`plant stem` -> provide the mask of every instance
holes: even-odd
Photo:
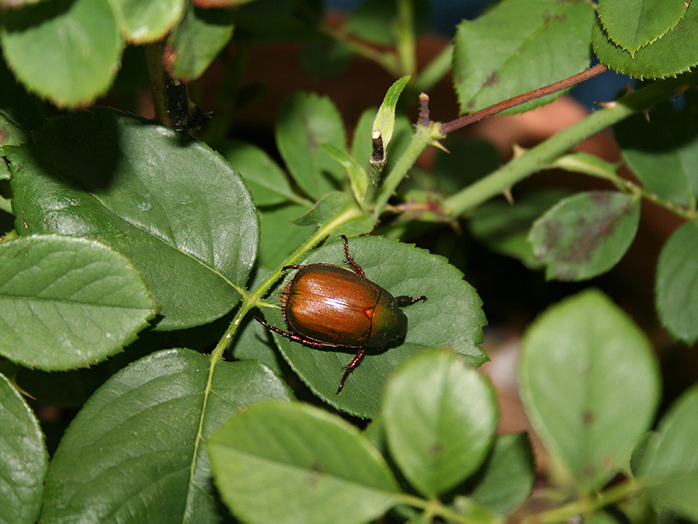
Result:
[[[600,493],[592,498],[586,497],[557,508],[539,513],[529,515],[522,520],[522,524],[530,523],[563,522],[572,517],[580,515],[584,516],[588,516],[601,509],[609,505],[619,501],[642,490],[643,486],[634,479],[631,479],[610,488]]]
[[[419,74],[414,80],[411,89],[417,92],[427,92],[433,88],[451,69],[452,65],[454,45],[450,44],[443,49]]]
[[[608,70],[603,64],[598,64],[578,74],[568,78],[508,99],[471,114],[465,115],[455,120],[442,124],[441,129],[446,134],[492,115],[532,100],[564,90],[596,76]]]
[[[408,75],[413,75],[416,71],[416,48],[414,28],[414,17],[412,0],[398,0],[397,8],[398,12],[397,31],[397,48],[400,64],[401,76]]]
[[[390,172],[381,186],[374,208],[374,215],[377,219],[387,204],[397,187],[406,175],[408,171],[415,163],[425,148],[445,136],[440,132],[438,123],[432,123],[428,126],[418,124],[409,144],[407,148],[396,164]]]
[[[637,112],[646,110],[659,102],[679,93],[688,85],[693,85],[696,79],[695,74],[655,82],[640,90],[631,92],[616,102],[590,115],[585,119],[553,136],[520,156],[514,158],[501,168],[444,201],[444,207],[451,218],[459,217],[469,210],[512,187],[516,183],[537,172],[580,142]],[[444,131],[443,124],[440,129]]]
[[[164,69],[162,61],[162,42],[156,42],[145,46],[145,57],[148,74],[151,87],[151,91],[156,117],[159,123],[163,125],[169,125],[169,121],[164,83]]]

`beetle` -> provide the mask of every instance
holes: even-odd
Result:
[[[425,295],[415,298],[407,296],[394,296],[386,290],[366,277],[364,271],[350,256],[347,236],[341,235],[344,241],[344,249],[347,263],[351,269],[329,264],[292,265],[282,268],[298,270],[281,294],[281,305],[288,332],[257,318],[259,322],[271,330],[291,340],[314,348],[331,347],[356,349],[357,353],[345,368],[336,394],[340,393],[348,376],[361,362],[367,349],[381,348],[405,335],[407,327],[407,318],[400,308],[426,299]]]

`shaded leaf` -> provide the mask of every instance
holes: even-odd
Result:
[[[498,421],[498,411],[495,394],[491,385],[457,353],[442,350],[428,352],[408,360],[387,383],[383,410],[386,435],[391,455],[410,483],[424,496],[434,498],[454,487],[476,470],[484,460],[493,440]]]
[[[29,90],[45,98],[49,98],[58,106],[74,107],[87,105],[108,90],[117,72],[123,48],[123,42],[118,30],[116,17],[108,0],[75,0],[71,2],[45,2],[4,13],[0,34],[4,57],[16,76]]]
[[[519,372],[520,391],[527,415],[547,450],[565,465],[580,488],[588,494],[601,487],[626,465],[632,451],[652,422],[660,393],[659,371],[651,348],[646,338],[629,317],[600,292],[591,290],[572,297],[548,309],[528,330],[523,341]]]
[[[118,352],[136,338],[136,333],[145,327],[158,310],[139,272],[126,257],[97,242],[76,238],[49,235],[26,237],[0,244],[0,354],[26,367],[47,370],[63,370],[92,365]]]
[[[589,2],[579,1],[539,0],[533,3],[527,0],[504,0],[474,21],[463,20],[458,26],[454,43],[453,78],[461,113],[470,113],[509,98],[566,78],[584,70],[590,64],[589,39],[594,17],[593,5]],[[563,94],[558,93],[518,106],[509,112],[520,112],[549,102]]]
[[[642,114],[635,115],[615,125],[613,130],[621,148],[624,160],[647,189],[662,198],[677,205],[689,206],[694,205],[698,189],[698,101],[694,93],[689,92],[684,95],[686,103],[681,109],[676,109],[671,102],[664,102],[653,108],[649,120]]]
[[[340,181],[344,179],[344,169],[322,146],[328,142],[340,150],[346,150],[346,141],[345,132],[341,117],[333,103],[327,98],[313,94],[295,93],[286,98],[280,107],[275,129],[277,145],[289,171],[294,180],[310,198],[317,200],[328,192],[338,188]]]
[[[698,250],[698,224],[689,221],[674,232],[661,250],[657,267],[656,286],[656,304],[661,322],[674,336],[691,344],[698,340],[698,261],[694,255]]]
[[[240,178],[221,157],[204,144],[166,128],[109,109],[96,109],[91,112],[75,113],[52,121],[46,128],[34,133],[34,143],[18,148],[5,148],[12,163],[13,209],[17,217],[16,225],[21,234],[52,232],[97,239],[110,245],[133,260],[144,275],[149,288],[163,308],[159,329],[173,329],[205,324],[227,313],[241,297],[234,286],[244,287],[255,257],[257,241],[257,219],[251,199]]]
[[[500,200],[494,200],[477,207],[469,223],[472,234],[495,252],[518,259],[527,267],[532,268],[541,267],[542,263],[534,254],[532,245],[528,240],[529,231],[534,221],[569,193],[560,190],[547,190],[525,195],[517,198],[513,204]]]
[[[279,265],[315,231],[315,223],[304,226],[294,223],[294,220],[308,212],[308,207],[294,204],[282,205],[259,209],[260,223],[260,236],[259,255],[257,261],[261,266],[271,269]]]
[[[354,427],[337,417],[317,408],[301,404],[266,403],[249,409],[228,421],[207,443],[218,488],[233,513],[246,522],[295,522],[316,523],[339,522],[366,522],[380,516],[396,503],[398,487],[382,457]]]
[[[632,55],[640,48],[660,38],[672,29],[684,16],[687,6],[684,0],[600,0],[598,6],[599,19],[610,39]]]
[[[44,437],[35,415],[18,392],[4,375],[0,374],[0,441],[0,505],[2,512],[0,521],[15,524],[34,524],[37,520],[42,500],[44,476],[48,467],[48,456],[44,443]]]
[[[345,193],[331,192],[324,197],[311,209],[305,214],[293,220],[292,223],[299,226],[316,225],[325,225],[341,217],[342,225],[333,230],[333,237],[343,234],[347,236],[356,236],[370,232],[374,226],[374,220],[372,216],[364,214],[358,207],[355,200]]]
[[[483,477],[472,494],[472,499],[500,515],[509,515],[530,497],[536,476],[533,450],[528,436],[524,433],[500,435],[495,441],[490,455],[486,463]]]
[[[534,254],[546,267],[546,277],[562,280],[582,280],[591,278],[610,270],[623,256],[632,242],[638,227],[640,212],[640,201],[638,197],[617,192],[607,191],[593,191],[576,194],[561,201],[547,212],[534,223],[528,237],[533,247]]]
[[[165,57],[171,66],[172,77],[190,80],[199,78],[228,42],[233,35],[233,25],[231,15],[226,9],[201,9],[189,5],[182,18],[168,39],[169,53]]]
[[[184,0],[110,0],[119,18],[121,29],[127,40],[139,44],[153,42],[162,38],[172,29],[182,15],[185,5]]]
[[[209,357],[186,349],[162,351],[137,361],[112,377],[94,394],[70,425],[52,460],[47,477],[42,522],[125,520],[147,522],[155,515],[160,522],[178,521],[219,522],[222,513],[213,491],[209,457],[202,442],[220,428],[229,417],[246,407],[262,400],[289,398],[288,390],[268,369],[255,362],[218,363],[213,369]]]
[[[698,434],[698,389],[694,386],[680,398],[661,421],[657,431],[650,436],[638,465],[636,473],[640,482],[647,486],[650,498],[658,508],[669,509],[693,520],[698,519],[698,450],[695,445]]]
[[[231,140],[221,144],[217,148],[230,164],[232,168],[239,172],[244,179],[253,197],[255,204],[259,206],[266,206],[300,200],[293,191],[284,172],[264,150],[252,144],[236,140]]]
[[[326,402],[339,409],[366,418],[373,418],[379,410],[382,389],[388,375],[403,361],[413,355],[434,347],[450,349],[465,356],[471,364],[480,365],[488,358],[478,345],[482,340],[482,328],[486,322],[477,293],[463,278],[462,273],[447,263],[445,259],[405,244],[376,237],[363,237],[350,240],[349,249],[351,255],[368,277],[395,296],[406,295],[415,297],[426,295],[428,300],[403,308],[408,320],[407,332],[404,342],[389,346],[381,350],[369,350],[360,365],[351,373],[340,395],[336,393],[343,369],[353,357],[355,350],[338,348],[313,349],[279,336],[274,336],[282,353],[294,370],[312,390]],[[345,266],[344,244],[340,241],[329,244],[311,253],[302,263],[326,263]],[[275,326],[286,328],[280,310],[268,309],[265,313],[268,322]],[[280,284],[269,300],[275,301],[285,284]],[[289,272],[286,281],[294,274]]]

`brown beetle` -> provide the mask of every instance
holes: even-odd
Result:
[[[345,368],[337,392],[341,391],[348,376],[360,363],[367,348],[381,348],[392,341],[403,337],[407,328],[407,318],[399,308],[426,299],[425,295],[415,298],[404,296],[393,297],[388,291],[365,277],[363,270],[350,256],[347,237],[342,235],[347,263],[353,269],[327,264],[296,265],[283,267],[298,270],[281,295],[281,303],[285,320],[289,331],[285,331],[271,325],[260,319],[258,321],[275,332],[289,339],[311,347],[339,347],[356,349],[357,353]]]

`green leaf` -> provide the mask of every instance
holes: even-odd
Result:
[[[600,0],[598,6],[599,19],[605,31],[612,41],[632,55],[640,48],[657,40],[674,28],[684,16],[687,8],[685,0]]]
[[[325,144],[323,145],[330,155],[344,167],[350,179],[353,193],[357,202],[362,202],[368,185],[368,178],[366,172],[356,160],[345,151],[338,149],[331,144]]]
[[[144,274],[148,286],[163,309],[158,329],[176,329],[205,324],[227,313],[241,297],[235,287],[244,287],[256,254],[257,236],[257,218],[251,199],[240,178],[221,157],[205,145],[173,131],[112,110],[97,109],[90,112],[79,112],[52,121],[46,128],[34,133],[34,143],[20,148],[5,148],[12,163],[13,208],[17,217],[16,225],[21,234],[51,232],[98,239],[128,256]]]
[[[680,109],[676,109],[671,102],[664,102],[655,107],[650,114],[649,120],[644,114],[637,114],[615,125],[613,130],[621,148],[624,160],[647,189],[661,198],[678,205],[693,206],[698,192],[698,125],[696,117],[698,110],[698,98],[690,91],[684,95],[686,104]]]
[[[534,254],[546,267],[546,277],[550,279],[577,281],[591,278],[610,270],[623,256],[632,242],[638,227],[640,212],[640,200],[636,196],[610,191],[593,191],[574,195],[561,201],[535,222],[529,233],[529,240],[533,246]]]
[[[300,226],[317,225],[325,225],[336,220],[341,220],[342,225],[333,230],[333,237],[343,234],[349,236],[356,236],[368,233],[372,230],[375,224],[372,216],[363,214],[352,197],[345,193],[331,192],[324,197],[311,209],[305,214],[292,220],[293,224]]]
[[[347,150],[345,132],[341,117],[333,103],[327,98],[313,94],[295,93],[290,95],[282,102],[277,119],[275,132],[277,145],[288,170],[295,181],[308,196],[316,201],[330,191],[338,189],[340,181],[344,180],[344,168],[336,162],[322,145],[330,143],[340,150]]]
[[[383,147],[387,149],[387,147],[392,137],[395,124],[395,109],[401,94],[411,77],[408,75],[401,78],[394,82],[388,90],[374,120],[373,127],[373,131],[380,131],[383,143]]]
[[[26,367],[48,370],[62,370],[92,365],[118,352],[136,338],[135,334],[145,327],[159,309],[147,289],[140,273],[127,258],[99,243],[83,239],[51,235],[47,236],[31,236],[0,244],[0,354]]]
[[[461,113],[470,113],[509,98],[566,78],[585,70],[590,64],[589,39],[594,17],[593,5],[589,2],[573,0],[539,0],[533,3],[528,0],[505,0],[474,21],[463,21],[458,25],[455,41],[453,69],[454,86],[458,96]],[[558,93],[518,106],[514,111],[524,111],[551,101],[562,94]]]
[[[260,223],[260,234],[258,263],[263,267],[273,268],[284,262],[288,256],[310,236],[315,230],[315,224],[303,226],[294,223],[294,219],[308,212],[308,207],[294,204],[287,204],[259,209]]]
[[[181,20],[168,39],[170,51],[169,59],[172,67],[172,75],[177,78],[193,80],[199,78],[209,66],[231,38],[233,33],[233,25],[230,12],[224,9],[202,9],[189,5]]]
[[[648,487],[648,492],[651,500],[659,508],[667,509],[680,514],[691,520],[698,520],[698,449],[695,444],[698,438],[698,388],[693,387],[680,398],[662,420],[656,432],[651,435],[640,461],[636,473],[639,482]]]
[[[316,523],[341,522],[366,522],[378,517],[397,503],[398,486],[382,457],[355,428],[339,418],[317,408],[300,404],[265,403],[251,408],[228,421],[207,443],[217,486],[224,500],[236,516],[246,522],[293,522]]]
[[[560,156],[545,167],[549,169],[563,169],[569,172],[580,173],[610,181],[615,183],[618,178],[617,173],[620,164],[614,164],[606,161],[595,155],[583,152],[573,151]]]
[[[510,514],[528,499],[532,491],[536,475],[533,450],[528,436],[524,433],[501,435],[496,439],[490,455],[487,460],[482,479],[478,484],[472,495],[473,500],[498,514],[506,516]]]
[[[598,22],[594,25],[592,33],[592,42],[594,51],[601,62],[609,68],[632,77],[653,79],[670,77],[688,71],[698,63],[698,6],[694,3],[689,6],[683,19],[669,32],[661,38],[635,52],[633,56],[610,41]]]
[[[139,360],[112,377],[91,398],[71,423],[52,460],[46,480],[42,522],[128,521],[149,523],[156,515],[159,522],[220,522],[221,510],[213,490],[209,459],[202,442],[220,428],[231,415],[261,400],[289,398],[288,390],[269,370],[254,362],[219,363],[212,369],[209,357],[187,349],[174,349],[159,352]]]
[[[111,4],[119,18],[121,29],[128,41],[138,44],[153,42],[162,38],[173,28],[182,15],[185,5],[184,0],[110,0]]]
[[[108,90],[117,72],[123,48],[123,44],[109,0],[76,0],[69,2],[43,2],[39,4],[5,12],[0,30],[0,39],[4,56],[17,78],[31,91],[51,100],[58,106],[73,107],[87,105]]]
[[[661,251],[657,267],[656,286],[656,304],[661,322],[674,336],[691,344],[695,343],[698,339],[698,288],[696,284],[698,280],[698,262],[695,257],[698,247],[698,225],[694,222],[688,222],[676,230],[671,236]]]
[[[316,395],[336,408],[366,418],[373,418],[379,410],[383,386],[389,373],[410,356],[434,347],[450,349],[465,356],[470,363],[478,366],[488,359],[478,344],[482,341],[482,327],[487,323],[481,308],[482,302],[474,289],[464,280],[461,272],[447,263],[445,259],[405,244],[376,237],[353,238],[349,243],[350,254],[369,278],[390,292],[393,296],[406,295],[415,297],[426,295],[428,300],[403,308],[408,320],[407,334],[403,343],[380,350],[369,350],[360,365],[351,373],[340,395],[336,393],[344,368],[355,354],[356,350],[339,348],[314,349],[275,335],[276,341],[282,353],[294,370]],[[333,242],[311,253],[302,263],[326,263],[346,266],[343,242]],[[280,310],[265,310],[267,322],[285,329],[285,323]],[[277,300],[285,284],[280,284],[270,300]],[[286,278],[287,283],[292,276],[291,271]]]
[[[217,148],[230,164],[244,179],[253,197],[255,204],[259,206],[269,206],[292,201],[299,202],[299,197],[294,193],[284,172],[264,150],[252,144],[236,140],[231,140],[217,146]]]
[[[48,466],[48,454],[45,447],[43,434],[34,413],[4,375],[0,374],[0,441],[0,498],[1,514],[0,521],[15,524],[34,524],[38,519],[43,493],[43,482]]]
[[[389,381],[386,388],[383,413],[388,444],[392,457],[412,486],[426,497],[435,498],[459,484],[479,467],[484,460],[493,441],[498,421],[498,410],[494,390],[478,371],[457,354],[449,351],[435,350],[417,356],[407,361]]]
[[[519,372],[520,392],[529,419],[548,451],[565,465],[580,488],[588,494],[601,487],[626,465],[632,450],[652,422],[660,394],[659,373],[653,352],[646,338],[629,317],[600,292],[593,290],[579,294],[550,308],[529,328],[523,340]]]
[[[560,190],[545,190],[517,197],[514,203],[510,204],[503,200],[494,200],[477,207],[469,223],[471,233],[493,251],[520,260],[526,267],[533,268],[541,267],[541,263],[534,254],[532,245],[528,240],[528,234],[533,222],[560,200],[569,194]]]

